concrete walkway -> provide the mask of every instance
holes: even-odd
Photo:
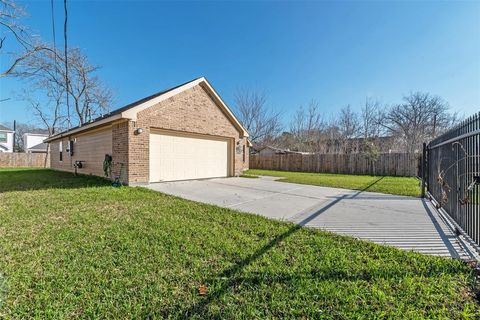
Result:
[[[304,226],[315,227],[408,250],[413,250],[427,254],[460,258],[465,258],[467,255],[457,238],[438,215],[429,202],[418,198],[399,196],[332,188],[277,182],[275,178],[263,177],[258,179],[240,178],[231,178],[158,183],[148,185],[150,189],[188,199],[257,214],[270,218],[297,223]]]

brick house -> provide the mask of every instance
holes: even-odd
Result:
[[[249,168],[249,150],[248,133],[206,79],[202,77],[153,95],[125,106],[82,126],[73,128],[44,140],[50,144],[51,156],[51,168],[58,170],[69,171],[102,176],[107,172],[109,177],[119,177],[123,183],[132,185],[166,181],[234,176]]]

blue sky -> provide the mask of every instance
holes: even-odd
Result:
[[[316,98],[327,116],[348,104],[358,110],[367,96],[379,98],[385,104],[399,103],[403,95],[418,90],[440,95],[450,103],[453,109],[467,116],[480,110],[480,2],[250,2],[69,1],[69,45],[82,48],[92,63],[102,66],[99,76],[114,90],[116,101],[113,109],[161,90],[200,76],[206,76],[225,100],[232,108],[235,91],[240,88],[252,88],[267,91],[269,105],[282,112],[286,124],[296,108]],[[50,1],[22,2],[31,16],[25,22],[46,40],[52,41]],[[24,102],[12,100],[0,103],[0,122],[10,121],[33,122]],[[13,97],[25,85],[12,79],[1,79],[0,84],[0,99]],[[55,1],[58,46],[62,44],[63,2]]]

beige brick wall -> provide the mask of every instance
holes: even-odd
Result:
[[[105,154],[112,154],[112,130],[109,126],[104,128],[93,130],[90,132],[74,135],[64,139],[54,141],[50,143],[51,153],[51,169],[74,172],[74,168],[73,164],[77,161],[84,161],[84,168],[78,169],[78,172],[84,174],[90,174],[100,176],[104,176],[103,165]],[[73,157],[67,151],[67,144],[69,139],[72,140],[76,140],[74,144]],[[60,140],[62,143],[62,150],[63,160],[60,162],[59,153],[59,146]]]
[[[125,122],[117,123],[112,125],[112,153],[113,157],[112,162],[112,176],[119,176],[122,183],[128,183],[128,174],[129,170],[128,166],[129,146],[129,132],[131,124],[127,121],[123,121]]]
[[[208,94],[201,86],[195,86],[139,113],[137,117],[136,123],[131,125],[129,136],[129,182],[134,183],[139,182],[144,183],[149,181],[149,142],[150,128],[156,128],[232,138],[235,142],[234,147],[234,174],[239,175],[243,170],[248,169],[248,147],[245,148],[245,161],[243,161],[243,145],[246,144],[246,138],[240,138],[241,134]],[[134,131],[137,128],[143,128],[143,133],[135,136]]]
[[[122,174],[124,183],[149,183],[149,140],[151,128],[155,128],[231,138],[235,142],[233,146],[234,150],[233,170],[235,175],[239,175],[243,170],[248,169],[249,161],[249,151],[246,138],[240,138],[241,134],[208,94],[201,86],[195,86],[153,106],[138,113],[136,122],[128,121],[113,124],[100,131],[94,131],[79,135],[72,135],[71,139],[78,137],[72,159],[66,152],[67,138],[63,139],[63,162],[59,161],[58,140],[51,143],[51,167],[58,170],[73,171],[73,164],[75,160],[86,160],[86,168],[78,171],[82,173],[88,173],[103,176],[103,161],[105,153],[113,154],[112,176],[119,176],[123,162],[123,170]],[[137,128],[143,128],[142,134],[134,134]]]
[[[50,156],[51,168],[56,170],[67,171],[73,171],[71,165],[71,159],[66,154],[66,143],[67,139],[61,139],[53,141],[50,144]],[[63,159],[64,160],[60,161],[59,154],[60,147],[59,144],[62,143],[62,151]]]

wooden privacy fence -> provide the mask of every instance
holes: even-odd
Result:
[[[327,173],[357,174],[364,175],[403,176],[417,176],[420,162],[420,155],[415,154],[397,153],[391,153],[387,154],[380,154],[373,160],[368,155],[360,154],[288,154],[266,155],[250,155],[250,169],[260,169]]]
[[[0,153],[0,167],[45,167],[45,157],[48,155],[44,153]],[[49,167],[49,159],[47,159],[47,167]]]

